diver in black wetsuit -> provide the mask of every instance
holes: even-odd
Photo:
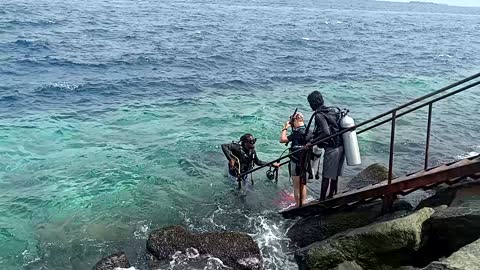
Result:
[[[331,198],[337,193],[338,185],[338,178],[343,174],[345,158],[343,143],[341,136],[336,136],[316,146],[324,149],[321,191],[320,198],[321,201],[327,198]],[[338,125],[340,114],[339,110],[333,107],[329,107],[325,106],[322,94],[317,91],[313,91],[307,98],[311,108],[314,112],[312,116],[315,120],[315,128],[313,132],[313,137],[307,145],[307,147],[313,146],[310,142],[317,141],[339,132],[340,128]],[[307,127],[308,131],[312,119],[311,119]],[[328,197],[326,196],[329,189]]]
[[[255,149],[256,138],[251,134],[247,133],[242,136],[239,143],[221,144],[222,150],[226,157],[229,162],[229,176],[233,179],[237,179],[238,175],[246,172],[252,169],[254,165],[261,166],[267,163],[258,158]],[[248,175],[242,177],[243,186],[245,186]],[[271,165],[277,167],[279,166],[278,162]]]

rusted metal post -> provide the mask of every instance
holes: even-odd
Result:
[[[430,137],[431,131],[431,123],[432,111],[433,103],[430,103],[429,106],[428,114],[427,133],[425,151],[425,157],[424,170],[428,170],[429,154]]]
[[[382,207],[382,214],[385,214],[391,211],[394,199],[393,194],[392,196],[390,186],[393,176],[393,167],[394,145],[395,138],[396,116],[396,112],[398,111],[394,111],[393,110],[392,115],[391,135],[390,142],[389,163],[388,180],[388,185],[382,198],[383,202]]]
[[[395,197],[389,194],[388,194],[384,196],[383,195],[382,202],[383,202],[381,212],[382,215],[386,214],[391,212],[393,204]]]
[[[395,133],[396,115],[396,111],[395,111],[393,112],[392,113],[392,119],[391,132],[390,145],[389,162],[388,181],[389,186],[393,177],[393,163],[394,147]]]

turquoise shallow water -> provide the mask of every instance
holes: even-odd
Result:
[[[0,265],[2,269],[89,269],[103,255],[124,249],[133,262],[141,261],[148,232],[157,227],[180,223],[194,231],[235,230],[250,233],[261,246],[267,269],[296,269],[283,234],[289,225],[275,213],[283,204],[278,200],[291,188],[284,168],[278,184],[266,181],[263,170],[255,174],[256,186],[246,197],[240,197],[224,177],[224,158],[218,145],[237,139],[246,131],[258,137],[258,153],[263,160],[270,160],[279,156],[285,147],[277,142],[281,125],[296,107],[308,114],[306,96],[313,90],[322,90],[328,103],[350,108],[357,123],[411,99],[427,93],[478,71],[480,10],[367,1],[351,2],[241,2],[234,5],[223,2],[142,2],[113,1],[64,3],[44,1],[32,3],[14,0],[1,5],[0,17]],[[478,116],[479,93],[477,88],[435,105],[431,152],[432,165],[480,151]],[[398,174],[421,168],[427,114],[423,111],[398,121],[395,167]],[[362,134],[360,141],[364,165],[347,169],[347,178],[373,162],[387,163],[389,129]]]

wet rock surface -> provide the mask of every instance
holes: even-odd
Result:
[[[125,253],[121,252],[119,252],[106,257],[101,259],[93,268],[93,270],[113,270],[117,268],[127,268],[131,267],[131,266]]]
[[[434,195],[420,202],[416,208],[417,210],[426,207],[436,207],[441,205],[445,205],[449,206],[453,203],[458,206],[459,205],[466,201],[480,200],[480,181],[475,180],[470,178],[468,178],[458,183],[450,186],[444,184],[436,188]]]
[[[345,261],[355,261],[361,266],[366,269],[376,269],[375,267],[385,264],[400,265],[404,261],[408,261],[411,253],[415,252],[420,248],[422,240],[422,225],[433,214],[434,210],[430,208],[425,208],[407,216],[389,221],[381,222],[337,234],[323,241],[312,244],[304,248],[298,250],[296,254],[297,260],[306,269],[330,269],[335,267]]]
[[[370,203],[356,206],[341,211],[313,216],[301,219],[297,222],[287,231],[287,235],[291,240],[293,245],[300,247],[304,247],[315,242],[323,240],[333,235],[347,230],[364,226],[377,221],[380,219],[387,220],[406,215],[408,211],[412,210],[412,206],[408,202],[400,200],[395,201],[393,207],[394,213],[383,217],[381,216],[382,202],[381,200],[377,200]]]
[[[430,263],[427,267],[426,267],[421,270],[469,270],[480,269],[480,240],[476,240],[476,241],[468,245],[463,247],[448,257],[448,258]]]
[[[154,268],[163,260],[171,260],[174,255],[179,252],[190,253],[198,252],[198,255],[208,255],[221,260],[223,264],[234,269],[263,269],[263,260],[258,246],[249,235],[243,233],[227,232],[219,232],[195,234],[189,232],[181,226],[170,226],[158,230],[152,231],[147,242],[147,250],[151,253],[150,260],[150,267]]]
[[[388,168],[378,163],[374,163],[366,168],[361,172],[354,177],[348,182],[346,186],[347,190],[357,189],[365,186],[378,183],[388,179]]]

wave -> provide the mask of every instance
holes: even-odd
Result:
[[[147,64],[150,65],[157,64],[160,62],[157,58],[149,56],[138,56],[131,59],[127,60],[120,59],[122,60],[115,60],[111,63],[113,64],[116,65],[125,65],[129,66],[136,65],[143,65]],[[131,56],[129,55],[122,55],[121,59],[122,58],[127,58]]]
[[[456,156],[455,158],[458,159],[463,159],[471,157],[480,155],[480,145],[477,145],[473,146],[472,150],[467,153],[461,154]]]
[[[53,66],[64,67],[86,67],[101,68],[106,69],[108,64],[100,63],[90,63],[86,62],[84,63],[80,62],[76,62],[68,59],[62,58],[50,57],[49,56],[42,58],[27,58],[16,60],[14,64],[27,65],[37,67]]]
[[[277,220],[272,216],[272,212],[265,211],[260,216],[249,217],[249,224],[254,227],[255,234],[250,234],[259,246],[263,256],[265,269],[297,269],[298,267],[296,263],[288,259],[288,255],[286,253],[288,249],[289,240],[285,235],[285,229],[288,221],[281,220]]]
[[[48,45],[48,42],[44,41],[32,41],[24,39],[19,39],[15,41],[15,44],[25,46],[39,45],[47,47],[46,45]]]
[[[46,94],[50,93],[69,92],[75,91],[75,90],[79,89],[79,85],[70,84],[66,82],[62,82],[60,83],[51,83],[45,86],[40,87],[35,90],[36,93]]]
[[[14,42],[7,43],[4,45],[8,48],[13,47],[11,48],[23,49],[27,49],[36,51],[45,50],[50,50],[50,45],[47,41],[41,40],[18,39]]]
[[[107,83],[89,83],[81,85],[72,84],[65,82],[59,83],[52,83],[39,87],[34,90],[35,97],[57,97],[61,96],[70,97],[73,93],[73,95],[84,94],[90,94],[102,96],[111,96],[118,95],[122,93],[122,89],[119,84],[111,82]]]
[[[293,260],[293,256],[288,255],[289,249],[289,239],[285,236],[286,229],[294,222],[290,220],[285,220],[278,216],[276,212],[269,210],[255,213],[248,211],[246,212],[241,209],[234,209],[227,205],[217,205],[217,209],[198,220],[185,214],[185,223],[190,230],[204,232],[213,231],[235,231],[246,232],[252,237],[259,247],[264,261],[264,269],[277,270],[298,269],[297,265]]]
[[[18,26],[35,26],[33,27],[48,26],[58,24],[58,22],[53,20],[43,19],[41,20],[33,21],[11,20],[6,22],[7,25]]]
[[[439,55],[438,56],[438,57],[445,58],[452,58],[452,56],[448,54],[441,54]]]
[[[19,100],[20,98],[19,96],[15,95],[9,95],[5,96],[0,96],[0,102],[14,102]]]

